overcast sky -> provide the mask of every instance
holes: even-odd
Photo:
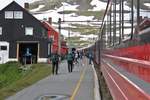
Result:
[[[36,0],[0,0],[0,10],[4,8],[6,6],[13,1],[15,1],[21,5],[22,6],[24,6],[24,3],[27,2],[32,2]]]

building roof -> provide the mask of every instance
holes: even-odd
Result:
[[[43,26],[47,31],[47,28],[43,25],[41,21],[36,18],[27,10],[18,4],[17,2],[13,1],[5,7],[1,10],[0,9],[0,14],[4,12],[2,11],[4,11],[9,7],[14,5],[20,7],[22,11],[23,11],[28,14],[34,19],[40,23],[42,27]]]
[[[41,21],[49,31],[51,29],[54,31],[58,33],[59,33],[49,22],[45,21]]]

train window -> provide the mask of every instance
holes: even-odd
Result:
[[[7,46],[0,46],[0,50],[7,50]]]

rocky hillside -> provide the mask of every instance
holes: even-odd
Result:
[[[62,20],[66,21],[86,21],[84,22],[77,22],[63,23],[62,25],[62,29],[63,28],[61,32],[68,40],[68,33],[70,33],[71,39],[71,41],[69,41],[72,46],[82,47],[83,46],[94,43],[95,40],[96,42],[98,31],[99,26],[100,28],[100,23],[98,22],[89,22],[92,21],[97,21],[101,20],[106,7],[107,3],[108,0],[38,0],[30,4],[30,10],[35,16],[37,18],[41,20],[46,19],[48,19],[48,17],[52,17],[53,21],[53,26],[55,26],[57,30],[58,26],[58,23],[57,25],[58,19],[58,18],[62,18]],[[143,10],[150,10],[150,0],[140,0],[140,5]],[[125,10],[129,12],[130,10],[131,0],[125,0]],[[130,19],[130,13],[128,13],[124,16],[126,16],[126,20]],[[134,0],[134,4],[136,8],[136,0]],[[145,16],[149,13],[144,13],[144,17]],[[118,4],[120,1],[121,0],[117,0]]]
[[[71,46],[76,47],[81,47],[94,43],[97,39],[98,30],[99,26],[100,26],[98,22],[93,23],[89,21],[96,21],[101,20],[102,17],[107,3],[106,1],[102,2],[98,0],[40,0],[32,3],[30,3],[30,10],[35,16],[36,17],[41,20],[44,19],[48,19],[48,17],[52,17],[53,22],[53,26],[55,26],[57,30],[58,26],[58,23],[57,25],[58,19],[59,17],[66,21],[86,21],[84,22],[79,22],[63,23],[62,26],[62,30],[61,32],[66,38],[70,43]],[[69,41],[67,37],[68,37],[69,29],[70,31],[70,40],[72,41]],[[101,9],[97,4],[101,5],[102,3]]]
[[[46,11],[52,9],[58,8],[62,6],[62,2],[64,2],[74,5],[78,5],[80,6],[76,9],[82,10],[86,10],[94,8],[92,7],[94,6],[90,5],[90,2],[92,2],[92,0],[39,0],[41,1],[37,1],[30,4],[30,9],[32,9],[36,8],[40,5],[44,5],[46,6],[42,8],[41,11]]]

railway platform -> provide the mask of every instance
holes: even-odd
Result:
[[[64,60],[59,66],[59,71],[58,75],[51,75],[33,85],[29,87],[24,89],[13,96],[10,97],[5,100],[100,100],[99,91],[99,87],[97,81],[95,70],[93,69],[93,65],[89,65],[88,62],[87,58],[83,59],[82,64],[78,64],[74,65],[74,68],[72,73],[68,73],[67,64],[66,60],[65,62]]]

